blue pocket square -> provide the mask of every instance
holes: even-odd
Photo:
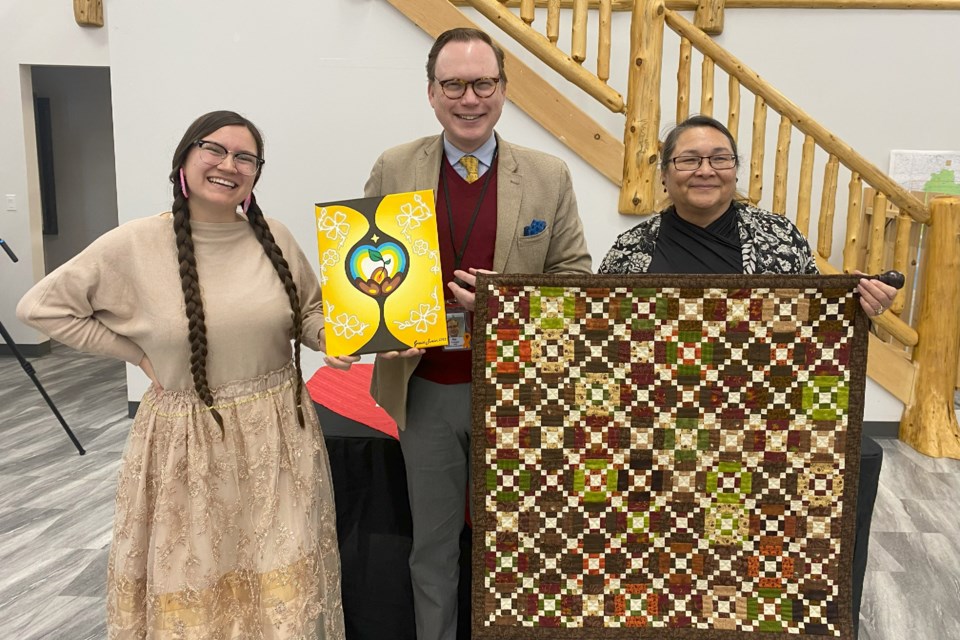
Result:
[[[536,219],[534,219],[530,224],[524,227],[523,232],[524,237],[534,236],[540,234],[545,230],[547,225],[545,221]]]

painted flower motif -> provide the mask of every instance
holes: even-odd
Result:
[[[323,253],[322,260],[322,265],[331,265],[336,264],[339,259],[339,255],[336,251],[332,249],[328,249]]]
[[[411,312],[411,319],[414,324],[414,328],[416,332],[423,333],[427,332],[428,328],[437,323],[437,313],[433,307],[425,303],[419,304],[419,310]]]
[[[328,269],[336,264],[339,260],[339,255],[335,249],[327,249],[321,256],[319,281],[322,287],[329,281],[327,274]]]
[[[417,239],[413,244],[411,248],[412,252],[418,256],[422,256],[426,254],[429,250],[429,246],[425,239]]]
[[[345,313],[342,313],[337,316],[334,327],[335,335],[350,339],[357,335],[361,334],[364,328],[361,324],[358,317],[354,315],[349,316]]]
[[[331,240],[335,240],[346,236],[350,226],[346,222],[346,216],[342,211],[337,211],[332,215],[326,215],[326,211],[324,208],[322,216],[318,223],[318,228],[321,233],[325,233],[326,237]]]
[[[397,222],[400,227],[405,230],[410,230],[418,228],[420,225],[420,219],[417,214],[419,209],[419,207],[415,209],[410,203],[405,203],[400,207],[401,212],[397,217]]]

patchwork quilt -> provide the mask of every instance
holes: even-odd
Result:
[[[857,276],[654,276],[497,275],[481,278],[477,291],[473,395],[473,639],[553,639],[660,638],[679,639],[852,638],[851,579],[868,323],[856,295]]]

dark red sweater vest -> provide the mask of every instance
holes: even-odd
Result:
[[[489,182],[475,223],[469,237],[460,267],[463,271],[471,267],[492,270],[497,226],[497,159],[487,173],[471,184],[466,182],[445,159],[441,162],[441,171],[445,179],[453,216],[453,243],[451,239],[450,223],[442,181],[438,184],[436,202],[437,222],[444,290],[441,295],[452,302],[454,297],[445,284],[452,281],[455,262],[454,241],[458,251],[462,249],[469,225],[485,182],[489,178]],[[445,351],[440,347],[427,349],[413,375],[441,384],[454,384],[467,383],[472,380],[472,350],[454,351]]]

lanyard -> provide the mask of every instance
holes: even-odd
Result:
[[[450,238],[455,260],[454,265],[454,270],[459,270],[464,256],[477,218],[494,170],[494,166],[499,151],[495,149],[490,168],[487,172],[483,185],[463,241],[460,251],[458,252],[456,246],[456,241],[454,233],[454,221],[448,187],[445,175],[445,171],[441,171],[441,180],[447,213],[448,218]]]

